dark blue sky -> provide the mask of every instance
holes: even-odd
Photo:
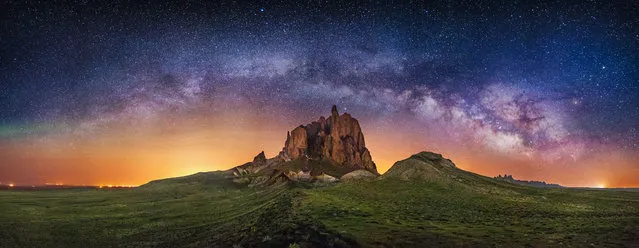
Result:
[[[554,158],[571,157],[575,162],[583,154],[595,152],[600,146],[634,152],[639,148],[639,32],[638,3],[631,1],[470,1],[414,2],[375,4],[340,3],[331,1],[234,3],[230,2],[204,3],[193,1],[130,3],[123,1],[78,1],[7,1],[2,4],[0,35],[0,111],[1,139],[10,140],[73,133],[88,126],[120,118],[148,118],[149,113],[169,111],[171,116],[194,112],[204,115],[228,111],[224,106],[238,100],[255,110],[274,111],[271,115],[285,115],[291,120],[323,114],[324,106],[335,104],[372,122],[393,118],[432,131],[444,128],[449,135],[460,135],[496,152],[524,154],[549,154]]]

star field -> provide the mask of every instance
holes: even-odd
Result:
[[[374,156],[387,168],[404,155],[427,149],[457,155],[462,166],[484,174],[514,173],[517,178],[549,179],[568,184],[608,183],[623,186],[639,186],[639,181],[628,176],[639,173],[637,154],[639,147],[639,45],[638,4],[631,2],[590,1],[581,3],[553,2],[486,1],[381,3],[362,4],[326,1],[290,3],[274,2],[253,3],[181,1],[163,3],[91,2],[8,1],[3,4],[0,34],[0,141],[8,164],[0,165],[0,181],[12,180],[51,166],[46,158],[27,160],[8,151],[31,149],[49,152],[53,146],[68,157],[91,157],[89,147],[123,147],[146,140],[171,136],[171,145],[189,147],[197,142],[199,150],[212,140],[235,142],[233,137],[187,135],[205,130],[251,136],[250,141],[236,146],[250,155],[256,151],[281,148],[246,132],[279,132],[325,115],[332,104],[360,119]],[[236,165],[231,163],[204,159],[197,169],[222,169]],[[41,172],[39,177],[25,177],[24,181],[45,180],[49,172]],[[78,159],[73,167],[91,167]],[[39,161],[30,167],[22,164],[26,161]],[[99,165],[109,168],[107,159]],[[205,149],[222,149],[213,145]]]

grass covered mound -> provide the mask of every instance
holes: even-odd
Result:
[[[397,163],[381,178],[327,184],[323,187],[287,182],[258,187],[236,182],[229,172],[200,173],[189,176],[155,181],[136,189],[126,190],[101,189],[25,191],[0,190],[0,247],[359,247],[383,247],[466,246],[470,247],[503,246],[511,247],[526,246],[542,247],[629,246],[639,244],[639,192],[561,188],[547,189],[518,185],[485,177],[458,169],[446,159],[427,153],[420,153]]]

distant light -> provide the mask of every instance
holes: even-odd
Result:
[[[606,188],[604,184],[599,184],[595,187],[598,188]]]
[[[260,12],[264,12],[264,8],[260,8]]]
[[[107,185],[98,185],[97,187],[101,189],[104,188],[132,188],[139,187],[136,185],[127,185],[121,184],[123,185],[116,185],[111,184]]]
[[[12,182],[11,184],[10,182],[9,187],[14,187],[15,186]]]

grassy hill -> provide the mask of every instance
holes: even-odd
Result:
[[[28,191],[0,190],[0,247],[251,247],[324,246],[347,247],[465,246],[474,247],[492,246],[515,247],[583,246],[610,247],[635,246],[639,243],[639,192],[613,191],[562,188],[552,189],[536,188],[508,183],[464,171],[429,153],[420,153],[397,163],[383,176],[377,179],[334,184],[316,188],[308,184],[281,183],[266,187],[251,187],[233,182],[233,177],[227,172],[207,172],[179,178],[160,180],[132,190],[107,190],[101,189]]]

